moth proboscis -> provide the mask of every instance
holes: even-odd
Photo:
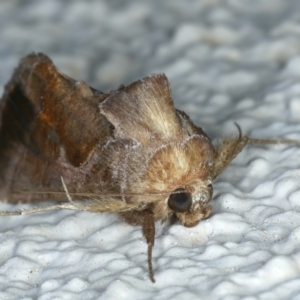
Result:
[[[213,193],[212,183],[227,167],[236,156],[248,144],[300,144],[298,140],[269,140],[251,139],[244,135],[237,124],[239,135],[223,140],[215,148],[204,131],[192,123],[189,117],[182,111],[175,109],[168,80],[164,74],[155,74],[113,91],[102,93],[82,82],[74,80],[59,71],[45,54],[32,54],[22,59],[6,88],[0,104],[0,198],[10,203],[36,203],[42,201],[65,201],[61,204],[18,211],[1,211],[0,216],[22,215],[58,209],[82,210],[92,212],[103,212],[116,213],[129,224],[142,226],[142,232],[148,245],[148,268],[151,281],[155,283],[152,264],[152,250],[155,239],[155,221],[164,222],[174,214],[183,226],[191,227],[210,215],[212,207],[208,205]]]

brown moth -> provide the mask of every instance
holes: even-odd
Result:
[[[292,140],[271,141],[250,139],[239,130],[239,134],[235,137],[223,140],[215,147],[202,129],[194,125],[188,116],[183,112],[174,108],[169,82],[165,74],[156,74],[106,93],[99,92],[80,81],[75,81],[59,71],[48,57],[42,54],[32,54],[22,59],[11,80],[7,85],[0,106],[0,199],[12,203],[28,203],[43,201],[66,201],[61,204],[35,208],[21,211],[0,211],[1,216],[21,215],[49,210],[66,209],[116,213],[129,224],[142,226],[142,231],[148,245],[148,262],[150,279],[154,282],[152,263],[152,252],[155,236],[155,221],[164,222],[174,214],[184,227],[194,226],[204,218],[208,217],[212,209],[208,204],[212,197],[212,182],[220,175],[239,152],[248,144],[295,144],[300,142]]]

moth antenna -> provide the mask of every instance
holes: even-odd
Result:
[[[0,211],[0,216],[10,216],[25,215],[48,211],[58,210],[65,209],[69,210],[86,211],[97,213],[117,213],[128,212],[134,210],[140,211],[145,209],[147,204],[143,202],[130,204],[111,198],[105,199],[99,201],[95,201],[96,199],[93,201],[87,201],[83,203],[68,202],[55,205],[36,207],[29,209],[20,210],[12,211]]]
[[[228,166],[235,157],[241,152],[248,142],[249,139],[247,135],[242,135],[242,131],[240,126],[236,123],[234,123],[238,130],[238,136],[234,137],[225,138],[220,142],[218,144],[216,148],[216,152],[214,164],[212,171],[211,177],[213,180],[219,176]]]
[[[234,122],[235,126],[237,127],[239,135],[238,138],[239,139],[243,138],[242,137],[242,131],[240,125],[238,123]]]
[[[72,197],[70,195],[65,183],[63,176],[61,176],[61,181],[65,192],[68,200],[69,200],[69,202],[74,204]]]
[[[275,140],[259,139],[248,139],[248,144],[257,145],[300,145],[300,140],[296,140],[282,139]]]
[[[36,207],[29,209],[20,210],[12,211],[0,211],[0,216],[9,216],[26,215],[31,214],[48,211],[58,210],[62,209],[73,210],[82,210],[82,207],[75,205],[72,203],[62,203],[64,204],[46,206],[42,207]]]
[[[281,139],[274,140],[262,139],[254,139],[248,138],[247,144],[260,145],[300,145],[300,140]],[[242,131],[240,126],[238,123],[234,122],[235,126],[237,127],[238,131],[239,134],[238,139],[241,139],[242,137]]]

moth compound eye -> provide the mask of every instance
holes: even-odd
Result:
[[[181,188],[176,190],[177,193],[172,194],[169,196],[168,203],[169,208],[175,212],[179,212],[178,213],[187,211],[191,208],[192,204],[192,195],[189,193],[183,191],[185,190]]]

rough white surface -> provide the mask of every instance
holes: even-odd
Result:
[[[209,0],[126,1],[116,0],[98,1],[26,1],[0,1],[0,87],[1,93],[19,59],[32,51],[47,53],[63,71],[72,77],[83,80],[104,91],[156,72],[165,72],[170,79],[176,106],[186,111],[214,140],[235,131],[234,121],[253,138],[300,138],[300,2],[296,0],[223,1]],[[19,217],[0,217],[0,299],[227,299],[300,299],[300,147],[252,147],[248,146],[214,184],[213,215],[194,228],[184,228],[179,223],[158,225],[153,258],[156,284],[149,281],[146,260],[147,248],[140,229],[125,224],[115,216],[62,211]],[[1,204],[0,209],[16,209],[13,205]]]

